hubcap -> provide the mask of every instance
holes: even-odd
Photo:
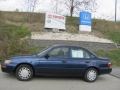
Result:
[[[27,68],[27,67],[23,67],[19,69],[18,74],[21,79],[28,79],[30,77],[31,73],[30,69]]]
[[[95,80],[97,76],[97,74],[95,70],[90,70],[89,72],[88,70],[87,77],[87,78],[91,81]]]

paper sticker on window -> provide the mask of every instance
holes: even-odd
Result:
[[[72,50],[72,57],[75,58],[83,58],[84,57],[83,52],[82,50]]]

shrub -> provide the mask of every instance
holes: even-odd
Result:
[[[0,29],[0,59],[6,59],[13,55],[25,53],[28,53],[32,48],[29,46],[28,39],[25,38],[28,37],[29,37],[31,33],[30,32],[26,27],[21,26],[7,25],[3,25],[5,26],[1,26]]]

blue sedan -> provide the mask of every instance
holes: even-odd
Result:
[[[9,60],[5,60],[5,61],[1,63],[1,68],[3,72],[12,73],[14,73],[16,76],[18,80],[25,81],[32,79],[33,76],[38,75],[48,75],[65,76],[82,76],[86,81],[90,82],[94,82],[100,74],[108,74],[112,71],[111,64],[110,60],[107,58],[102,58],[98,57],[94,54],[86,49],[81,47],[68,45],[54,45],[54,46],[47,48],[41,52],[35,55],[23,56],[18,56],[10,58]]]

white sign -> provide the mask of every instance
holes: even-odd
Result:
[[[91,32],[91,26],[85,25],[79,25],[80,32],[81,31]]]
[[[72,57],[75,58],[83,58],[84,57],[83,52],[82,50],[72,50]]]
[[[45,22],[45,28],[49,28],[60,29],[65,29],[65,23],[66,19],[65,16],[60,15],[51,13],[46,13]]]

